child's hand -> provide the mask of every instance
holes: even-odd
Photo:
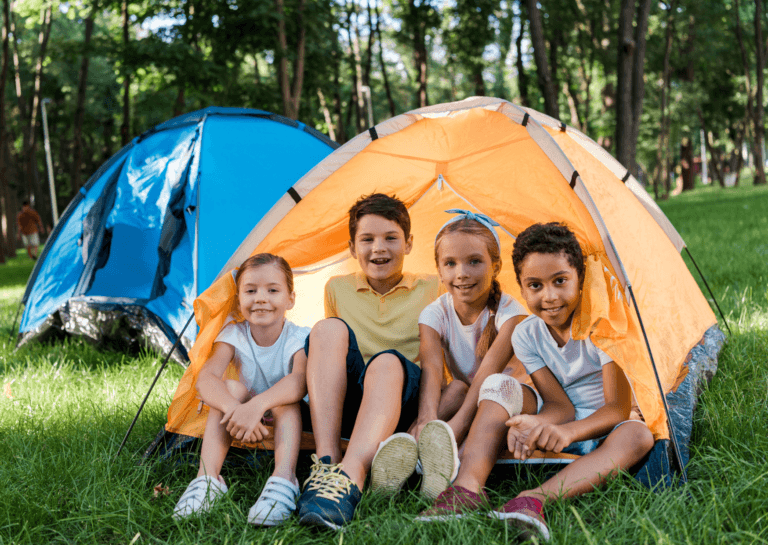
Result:
[[[520,460],[525,460],[530,453],[526,446],[526,442],[532,430],[540,425],[539,418],[535,415],[520,414],[507,420],[506,425],[509,427],[507,440],[508,450],[512,453],[514,458]]]
[[[546,424],[538,426],[531,431],[525,444],[528,454],[537,448],[543,451],[559,453],[574,441],[566,426],[561,425],[551,424]]]
[[[238,405],[226,413],[224,415],[220,423],[227,424],[227,432],[235,439],[240,441],[252,443],[262,440],[269,435],[267,428],[263,425],[261,421],[265,412],[260,403],[255,402],[256,398],[246,403]]]

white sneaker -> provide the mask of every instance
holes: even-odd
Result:
[[[271,476],[267,481],[258,499],[249,511],[248,522],[255,525],[272,526],[280,524],[289,518],[296,509],[296,503],[299,496],[299,485],[280,477]]]
[[[419,437],[418,445],[419,459],[421,463],[423,474],[421,489],[421,494],[433,500],[452,484],[458,474],[459,467],[458,448],[453,432],[448,424],[439,420],[435,420],[428,423],[424,426]]]
[[[172,517],[177,520],[183,519],[188,517],[210,511],[213,504],[217,498],[227,493],[228,487],[217,479],[206,475],[193,479],[185,490],[174,509]]]
[[[371,490],[389,494],[396,494],[414,471],[418,458],[418,448],[415,438],[407,433],[398,433],[391,436],[380,444],[372,462],[371,471]]]

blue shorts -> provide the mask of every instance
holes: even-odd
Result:
[[[616,425],[609,433],[600,437],[572,443],[561,451],[564,453],[583,456],[594,451],[599,447],[609,434],[616,430],[620,426],[629,422],[640,422],[646,424],[640,420],[625,420]]]
[[[373,355],[367,363],[363,360],[354,332],[341,318],[336,318],[346,325],[349,337],[348,349],[346,359],[347,383],[347,389],[342,412],[341,437],[350,438],[362,400],[363,394],[365,375],[372,361],[382,354],[393,354],[398,358],[403,366],[405,377],[401,400],[400,418],[395,432],[406,431],[418,416],[418,403],[421,369],[398,351],[393,349],[383,351]],[[310,336],[307,336],[304,349],[308,356],[309,350]]]

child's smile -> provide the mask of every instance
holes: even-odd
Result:
[[[531,311],[544,320],[554,337],[562,346],[570,337],[569,331],[573,314],[580,300],[580,294],[581,282],[577,271],[569,262],[566,254],[561,252],[556,254],[540,253],[530,253],[523,262],[520,275],[521,285],[521,293]]]
[[[404,258],[410,252],[412,245],[412,236],[406,241],[403,230],[396,222],[374,214],[368,214],[359,218],[354,241],[350,241],[350,251],[357,260],[371,287],[378,293],[385,293],[400,282],[402,278],[402,273]]]
[[[289,292],[283,274],[277,266],[272,264],[265,264],[255,268],[251,268],[242,273],[239,284],[238,293],[239,309],[244,319],[251,324],[251,333],[259,346],[269,346],[277,340],[282,329],[285,312],[294,306],[294,294]]]
[[[444,235],[439,244],[439,256],[438,269],[439,275],[448,292],[452,295],[456,309],[463,322],[473,323],[487,303],[488,296],[495,273],[491,258],[487,249],[487,245],[483,239],[473,234],[457,232]],[[459,312],[465,308],[469,313]]]

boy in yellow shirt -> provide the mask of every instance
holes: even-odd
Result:
[[[307,363],[307,381],[312,425],[316,446],[313,466],[298,504],[300,523],[337,528],[350,521],[360,500],[365,479],[379,444],[396,431],[406,431],[418,415],[418,395],[421,370],[413,361],[417,359],[419,346],[418,319],[421,310],[438,297],[438,281],[435,275],[418,275],[402,272],[404,257],[411,252],[413,240],[408,212],[401,200],[382,194],[361,197],[349,212],[350,251],[360,264],[361,272],[329,279],[325,289],[325,319],[315,325],[306,341]],[[340,437],[350,437],[348,447],[342,458]]]

